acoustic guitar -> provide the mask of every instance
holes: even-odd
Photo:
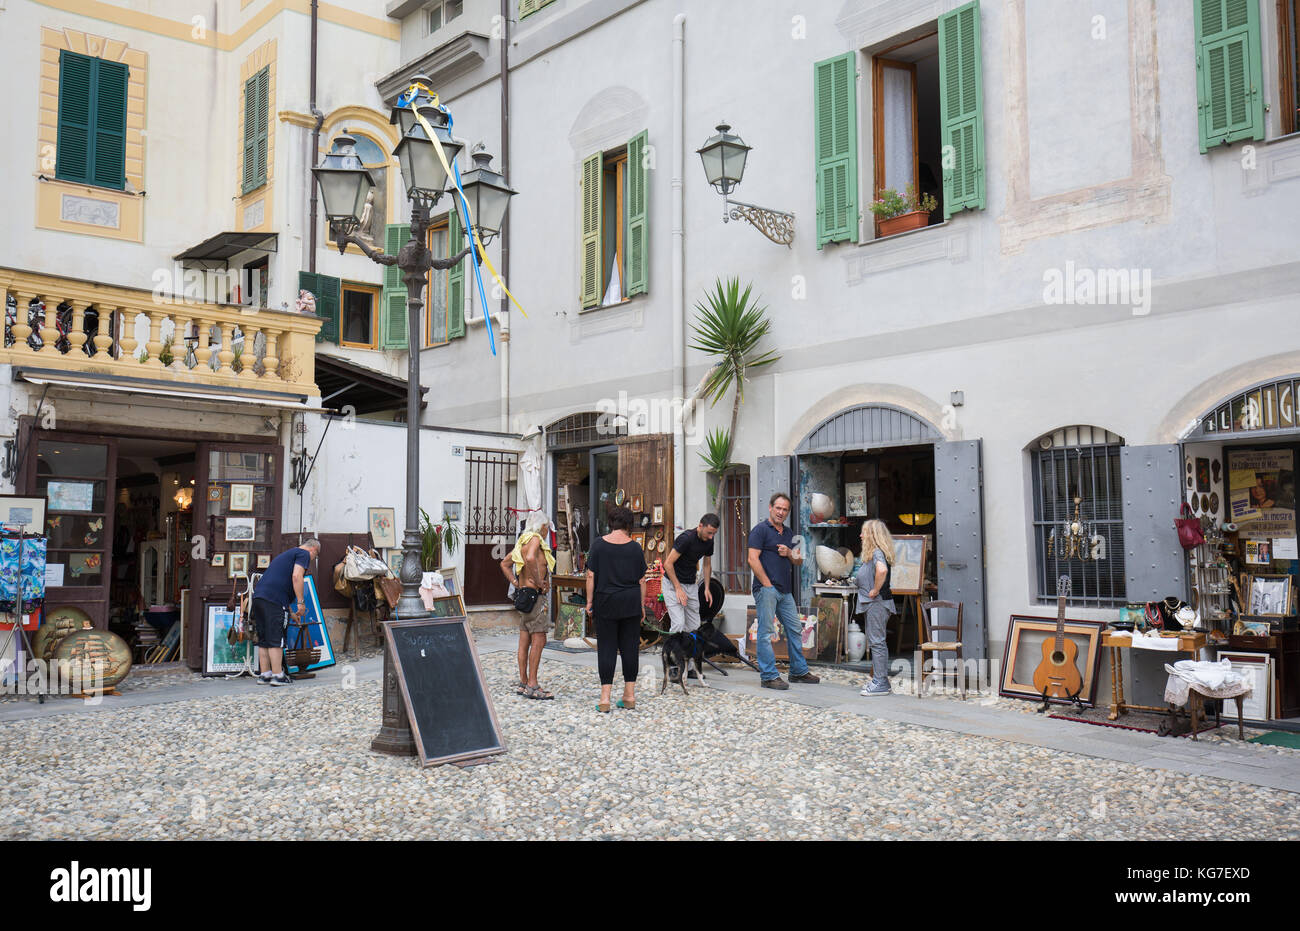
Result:
[[[1055,635],[1042,643],[1042,660],[1033,675],[1034,688],[1043,696],[1044,701],[1053,698],[1077,701],[1082,688],[1082,677],[1076,664],[1078,649],[1077,644],[1065,638],[1065,616],[1066,600],[1072,591],[1070,577],[1062,575],[1058,581],[1058,617]]]

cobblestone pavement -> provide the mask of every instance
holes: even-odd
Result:
[[[367,748],[380,720],[380,685],[363,679],[352,690],[328,685],[274,689],[248,683],[246,693],[0,723],[0,838],[505,838],[1204,839],[1300,839],[1300,814],[1294,793],[1171,772],[732,692],[642,689],[637,709],[598,715],[595,670],[545,656],[541,681],[558,695],[555,701],[531,701],[513,695],[514,655],[490,652],[482,659],[510,752],[488,767],[421,769],[414,760],[373,754]],[[1242,754],[1272,752],[1249,744]]]

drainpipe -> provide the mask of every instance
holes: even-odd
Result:
[[[684,206],[684,71],[685,13],[678,13],[673,20],[673,83],[672,138],[673,142],[672,209],[672,293],[673,311],[672,376],[675,395],[684,401],[688,396],[686,382],[685,347],[686,313],[684,271],[685,257]],[[686,455],[683,417],[674,418],[674,514],[676,530],[691,525],[686,513]]]
[[[499,57],[501,163],[501,172],[508,179],[510,175],[510,140],[509,117],[510,112],[508,54],[510,34],[510,0],[500,0],[500,15],[502,23]],[[500,430],[507,433],[510,429],[510,334],[509,299],[503,295],[500,302],[501,341]],[[500,245],[501,276],[508,283],[510,279],[510,220],[507,212],[499,234]]]
[[[312,273],[316,273],[317,251],[318,203],[318,190],[311,172],[316,154],[319,150],[320,131],[323,125],[324,115],[317,106],[318,0],[312,0],[310,16],[310,44],[309,109],[315,120],[307,162],[306,174],[310,191],[308,271]]]

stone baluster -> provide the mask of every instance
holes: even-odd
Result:
[[[33,351],[27,341],[32,332],[29,322],[29,305],[34,295],[12,291],[16,301],[15,319],[11,329],[14,341],[11,351],[20,355],[30,355]]]
[[[41,299],[44,305],[44,312],[42,316],[42,324],[40,328],[40,334],[43,344],[40,351],[52,355],[58,354],[55,345],[58,338],[58,332],[56,326],[58,301],[42,295]]]
[[[197,318],[198,332],[198,344],[196,350],[196,369],[202,369],[204,375],[210,374],[210,358],[213,350],[210,344],[212,321],[204,318]]]
[[[162,344],[160,331],[162,322],[166,315],[155,306],[146,311],[149,318],[149,340],[146,346],[148,354],[146,362],[149,368],[159,369],[163,367],[161,357]]]
[[[73,306],[71,327],[67,337],[70,345],[69,355],[79,359],[83,354],[83,346],[87,340],[87,336],[84,330],[85,326],[85,312],[86,306],[80,302],[72,302]]]
[[[117,308],[98,304],[94,306],[98,312],[97,332],[90,340],[95,351],[94,356],[97,362],[105,363],[111,361],[112,338],[117,318]]]
[[[277,353],[280,330],[264,329],[266,345],[263,361],[264,371],[263,378],[277,381],[281,380],[279,373],[279,359]]]
[[[191,320],[178,312],[171,315],[174,326],[174,330],[171,351],[173,358],[172,370],[183,372],[188,370],[186,364],[187,349],[185,341],[185,337]]]
[[[255,370],[257,361],[256,351],[257,337],[260,327],[251,323],[246,323],[241,326],[243,333],[242,370],[240,374],[242,378],[253,379],[258,377]]]
[[[132,362],[138,362],[137,350],[139,345],[136,335],[137,331],[136,327],[138,312],[134,307],[123,307],[118,309],[121,313],[120,360],[125,363]]]
[[[231,348],[234,326],[217,323],[217,329],[221,344],[218,356],[220,363],[218,374],[222,375],[233,376],[234,374],[231,364],[235,358],[235,354]]]

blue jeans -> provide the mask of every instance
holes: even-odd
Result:
[[[779,678],[770,638],[773,631],[774,618],[779,616],[784,631],[790,663],[790,675],[796,677],[808,673],[808,667],[802,653],[802,626],[798,619],[792,593],[779,593],[773,586],[759,589],[755,596],[758,624],[757,661],[762,681],[769,681]]]

